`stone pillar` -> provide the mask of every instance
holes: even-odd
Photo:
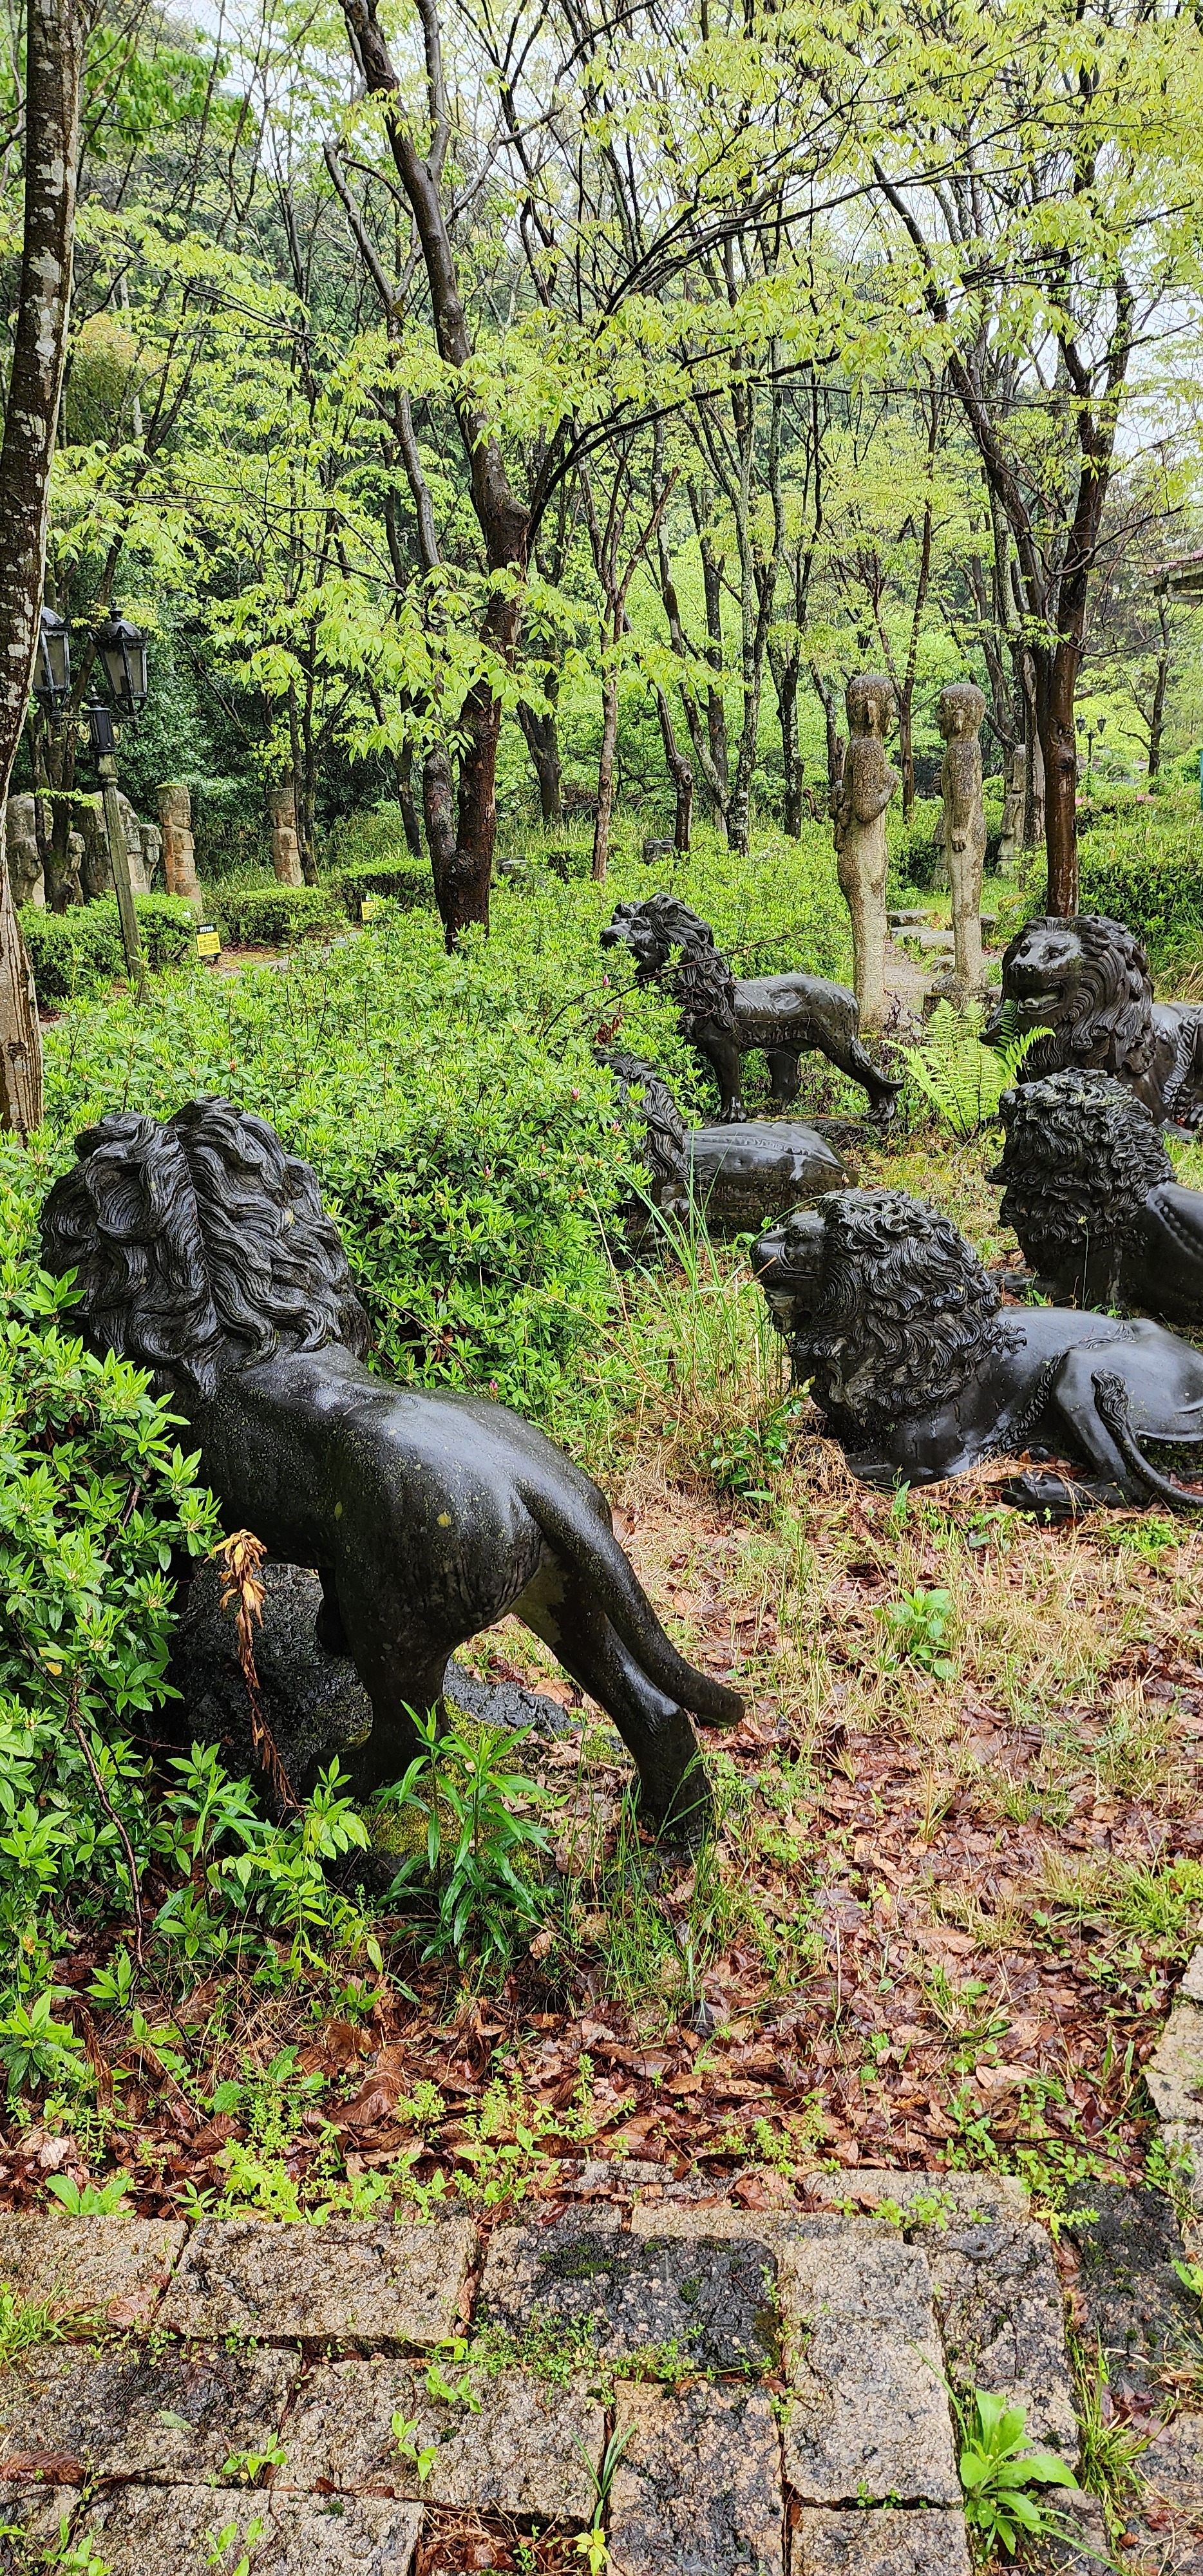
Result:
[[[271,827],[272,858],[275,877],[284,885],[299,887],[304,883],[297,828],[294,778],[291,769],[269,787],[268,798]]]
[[[946,745],[941,772],[944,850],[951,885],[955,981],[968,992],[977,992],[982,984],[981,897],[987,833],[983,808],[983,777],[979,730],[985,711],[985,696],[973,682],[948,684],[941,692],[937,712],[938,725]]]
[[[885,675],[859,673],[847,683],[846,706],[850,737],[844,754],[841,784],[831,799],[838,877],[851,917],[854,954],[854,983],[862,1030],[880,1026],[885,1016],[886,879],[888,870],[884,814],[900,780],[886,758],[884,743],[897,714],[893,686]]]
[[[200,918],[204,911],[204,896],[196,871],[189,791],[186,783],[176,782],[161,785],[158,790],[159,819],[162,835],[162,848],[165,890],[190,902]]]

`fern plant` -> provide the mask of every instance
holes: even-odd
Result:
[[[1001,1095],[1010,1087],[1041,1031],[1034,1029],[1005,1041],[1001,1048],[983,1043],[984,1011],[982,1004],[969,1003],[960,1011],[944,998],[933,1013],[924,1046],[904,1050],[904,1059],[914,1082],[948,1128],[962,1141],[968,1141],[997,1117]]]

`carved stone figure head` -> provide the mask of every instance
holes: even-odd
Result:
[[[753,1253],[753,1267],[768,1298],[774,1321],[789,1343],[796,1381],[812,1381],[814,1398],[843,1437],[854,1443],[909,1416],[941,1408],[959,1392],[1008,1328],[999,1318],[999,1291],[951,1220],[901,1191],[852,1190],[827,1194],[815,1209],[800,1210],[762,1236]]]
[[[1123,925],[1105,916],[1081,915],[1068,920],[1036,917],[1012,940],[1003,956],[1001,999],[985,1033],[988,1040],[1039,1028],[1049,1031],[1025,1056],[1021,1080],[1051,1074],[1073,1064],[1138,1078],[1148,1069],[1154,1050],[1153,991],[1145,949]]]
[[[946,742],[971,739],[977,736],[986,711],[986,702],[983,692],[972,682],[948,683],[941,691],[937,707],[937,721],[940,732]]]
[[[76,1138],[77,1163],[54,1185],[41,1214],[45,1266],[57,1276],[74,1268],[83,1297],[83,1320],[88,1341],[153,1371],[161,1389],[210,1397],[230,1371],[283,1351],[311,1351],[339,1341],[361,1356],[369,1335],[338,1232],[324,1210],[312,1167],[287,1154],[271,1126],[218,1096],[189,1102],[166,1123],[132,1112],[111,1113]]]
[[[896,718],[896,699],[892,682],[885,674],[862,673],[851,676],[846,689],[846,714],[852,736],[875,736],[884,741],[892,729]]]
[[[1050,1278],[1080,1269],[1090,1253],[1120,1252],[1152,1188],[1174,1178],[1173,1166],[1159,1138],[1152,1115],[1126,1083],[1103,1072],[1072,1068],[1004,1093],[1000,1106],[1006,1135],[1002,1159],[989,1177],[1003,1185],[1000,1219],[1014,1228],[1027,1263]]]

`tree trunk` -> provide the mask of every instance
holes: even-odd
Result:
[[[1047,914],[1064,919],[1072,918],[1078,910],[1078,861],[1076,815],[1077,760],[1074,717],[1074,697],[1078,660],[1077,648],[1064,638],[1052,653],[1042,650],[1036,654],[1036,713],[1045,777],[1045,834],[1047,857]]]
[[[407,741],[402,747],[396,761],[398,796],[407,848],[412,857],[419,860],[423,855],[421,831],[413,789],[413,745]]]
[[[520,628],[529,536],[529,515],[510,485],[500,445],[470,385],[473,348],[463,304],[443,193],[443,176],[452,123],[436,0],[416,0],[424,51],[429,131],[427,154],[420,153],[400,98],[400,87],[372,0],[341,0],[355,59],[368,93],[384,98],[387,142],[412,213],[430,296],[435,340],[453,402],[489,574],[505,576],[492,587],[480,634],[487,655],[512,668]],[[502,702],[483,677],[469,694],[456,719],[462,735],[454,854],[444,865],[435,860],[435,839],[431,843],[436,896],[449,950],[469,922],[488,928],[491,874],[496,828],[495,777]],[[439,848],[444,828],[443,780],[423,782],[429,832],[432,806],[439,819]]]
[[[0,464],[0,811],[6,806],[12,767],[27,710],[43,588],[50,473],[61,396],[69,315],[82,69],[90,21],[73,0],[28,0],[25,80],[23,241],[21,270]],[[42,1117],[41,1040],[32,978],[6,866],[0,867],[0,1126],[25,1135]]]
[[[554,702],[545,713],[522,702],[518,709],[518,719],[534,767],[539,788],[541,816],[544,826],[559,826],[562,822],[562,776],[557,717]]]
[[[693,769],[677,743],[670,705],[665,691],[656,684],[655,696],[666,761],[675,794],[674,849],[679,854],[687,854],[690,847],[692,805],[694,788]]]
[[[904,820],[909,820],[914,806],[915,790],[911,689],[906,685],[895,688],[899,730],[899,756],[902,785],[902,814]]]
[[[800,657],[796,652],[785,655],[770,649],[770,665],[777,701],[782,747],[783,775],[783,827],[787,836],[797,839],[801,833],[803,767],[798,750],[798,712],[797,703]]]
[[[618,718],[618,677],[616,660],[607,659],[602,684],[602,702],[603,722],[598,768],[597,802],[593,848],[592,877],[597,882],[604,881],[607,873],[610,832],[614,801]]]
[[[1147,773],[1150,780],[1158,774],[1160,768],[1165,706],[1170,658],[1168,650],[1164,650],[1157,656],[1155,688],[1149,719],[1149,735]]]
[[[813,663],[809,667],[811,680],[824,712],[829,797],[837,795],[842,785],[844,745],[839,729],[838,718],[839,699],[836,690]]]

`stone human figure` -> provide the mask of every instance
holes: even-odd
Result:
[[[955,980],[969,991],[976,991],[982,983],[981,894],[987,835],[983,806],[983,777],[979,730],[985,711],[985,696],[973,682],[945,685],[938,701],[937,722],[946,746],[941,771],[943,807],[943,846],[951,885]]]
[[[4,821],[4,837],[9,875],[15,904],[45,907],[45,894],[42,856],[37,833],[34,794],[9,794]]]
[[[851,915],[854,955],[854,985],[862,1030],[881,1025],[885,1014],[886,877],[888,872],[884,814],[900,780],[886,757],[884,744],[897,712],[892,682],[881,674],[856,674],[847,683],[846,706],[850,737],[845,751],[841,783],[831,800],[838,879]]]

